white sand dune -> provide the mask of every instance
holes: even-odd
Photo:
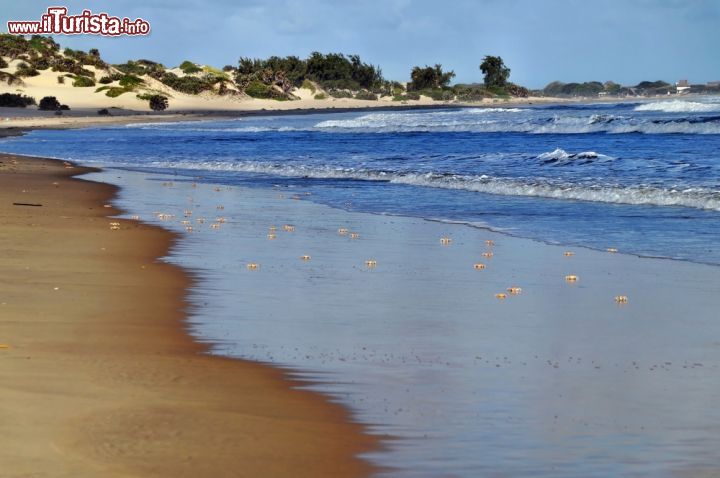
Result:
[[[169,111],[224,111],[285,110],[320,108],[362,108],[415,105],[441,105],[446,103],[423,96],[418,100],[398,102],[387,96],[383,97],[376,101],[371,101],[348,98],[337,98],[315,99],[316,92],[303,88],[296,89],[292,92],[300,100],[288,101],[250,98],[244,95],[232,96],[221,96],[215,93],[207,92],[197,95],[189,95],[176,91],[148,76],[142,77],[147,85],[133,92],[128,92],[114,98],[108,97],[105,91],[95,91],[101,86],[120,86],[116,81],[107,85],[97,84],[91,87],[74,87],[72,78],[65,78],[64,83],[59,83],[58,78],[67,75],[63,72],[56,72],[49,69],[40,71],[38,76],[22,78],[23,85],[0,83],[0,93],[19,93],[34,97],[38,101],[45,96],[55,96],[62,104],[66,104],[72,109],[85,108],[89,109],[118,108],[139,111],[150,111],[148,102],[137,98],[137,93],[150,92],[159,92],[169,97]],[[558,100],[545,98],[514,98],[500,103],[522,103]],[[14,74],[20,61],[7,59],[9,66],[1,71]],[[96,73],[97,80],[107,73],[87,65],[83,67]],[[498,100],[487,99],[477,103],[488,104],[498,103]],[[172,72],[179,72],[178,76],[185,76],[180,69],[173,69]],[[446,104],[461,104],[453,101]]]

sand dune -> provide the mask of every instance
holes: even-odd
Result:
[[[245,96],[221,96],[214,93],[206,92],[196,95],[190,95],[178,92],[150,77],[144,76],[146,87],[138,91],[159,92],[169,97],[169,111],[229,111],[286,110],[320,108],[363,108],[419,105],[467,104],[465,103],[435,101],[423,95],[420,100],[402,101],[393,101],[391,97],[382,97],[375,101],[360,100],[352,98],[338,98],[314,99],[315,93],[308,89],[301,88],[293,90],[293,94],[301,99],[292,101],[280,101],[269,99],[258,99]],[[45,96],[55,96],[60,102],[74,108],[98,109],[105,108],[118,108],[139,111],[150,111],[148,102],[137,98],[137,92],[128,92],[114,98],[108,97],[104,91],[96,92],[97,87],[105,86],[100,84],[90,87],[73,87],[71,78],[66,78],[64,83],[59,83],[57,79],[66,73],[49,70],[42,70],[38,76],[23,78],[23,85],[9,85],[0,82],[0,93],[8,92],[29,95],[39,100]],[[488,99],[473,104],[489,105],[513,103],[518,104],[547,101],[559,101],[554,98],[513,98],[508,100]],[[9,66],[1,71],[14,73],[19,60],[8,60]],[[96,70],[96,78],[103,76],[103,72]],[[87,69],[95,71],[94,67],[86,65]],[[108,86],[117,86],[116,82]]]

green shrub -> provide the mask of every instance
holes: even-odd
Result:
[[[166,72],[158,79],[164,84],[178,91],[189,94],[197,94],[207,90],[211,90],[213,87],[213,83],[204,80],[200,78],[190,76],[181,78],[170,72]]]
[[[36,103],[35,99],[31,97],[23,95],[10,93],[4,93],[0,95],[0,106],[5,107],[24,107],[37,104]]]
[[[313,83],[310,81],[306,79],[302,82],[301,88],[307,89],[314,93],[316,92],[316,89]]]
[[[49,68],[50,66],[50,62],[47,58],[43,57],[38,57],[40,58],[36,58],[31,61],[31,66],[36,69],[39,70],[45,70]]]
[[[452,70],[445,72],[440,64],[437,64],[432,67],[427,65],[423,68],[416,66],[411,70],[411,77],[412,81],[408,84],[407,90],[411,91],[415,91],[433,89],[437,89],[448,86],[450,81],[456,75]]]
[[[414,100],[418,100],[420,99],[420,95],[418,92],[414,91],[410,91],[403,95],[396,95],[393,97],[393,101],[401,101]]]
[[[57,79],[58,84],[64,84],[65,82],[65,77],[63,76],[58,76]]]
[[[5,59],[1,57],[0,58],[0,68],[8,68],[9,66],[9,65]]]
[[[130,91],[126,89],[121,87],[109,87],[106,91],[106,96],[113,98],[118,97],[123,94],[128,92]]]
[[[486,88],[488,91],[495,95],[502,96],[507,96],[508,94],[504,87],[496,86],[491,86]]]
[[[328,91],[329,95],[335,98],[351,98],[353,97],[352,93],[346,90],[341,90],[336,89]]]
[[[22,62],[17,65],[17,69],[15,75],[19,77],[30,77],[39,75],[39,73],[36,69],[24,62]]]
[[[114,81],[111,77],[107,76],[103,76],[97,81],[101,84],[108,84],[113,82]]]
[[[327,99],[327,95],[323,93],[319,93],[314,96],[315,101],[316,100],[323,100]]]
[[[118,64],[113,66],[120,71],[125,74],[129,74],[142,75],[146,73],[146,67],[139,62],[129,61],[124,64]]]
[[[371,92],[365,90],[361,90],[355,95],[355,99],[364,100],[375,101],[379,100],[378,99],[377,95]]]
[[[93,72],[82,67],[82,64],[77,62],[71,58],[60,58],[55,60],[52,67],[52,71],[65,72],[80,76],[85,76],[91,78],[95,76]]]
[[[78,76],[74,79],[73,83],[73,87],[90,87],[95,86],[95,82],[93,79],[83,76]]]
[[[527,88],[517,85],[513,83],[508,83],[505,88],[508,94],[517,97],[525,98],[529,96],[529,91]]]
[[[31,77],[38,76],[40,73],[34,68],[30,67],[26,65],[26,67],[24,68],[18,68],[16,72],[16,76],[21,77]]]
[[[248,96],[255,98],[272,98],[272,87],[271,87],[259,81],[255,80],[250,82],[247,86],[244,91]]]
[[[150,108],[154,111],[162,111],[168,108],[168,98],[162,95],[156,95],[158,94],[150,96],[149,100],[149,104]]]
[[[27,42],[28,47],[33,49],[41,53],[58,52],[59,50],[59,46],[52,38],[39,35],[34,35]]]
[[[436,101],[449,101],[454,99],[454,95],[452,91],[439,89],[427,89],[419,92],[421,94],[427,96]]]
[[[191,62],[186,60],[178,67],[186,74],[192,74],[197,73],[203,71],[202,68],[198,67],[198,66]]]
[[[48,111],[59,110],[61,105],[60,104],[56,97],[52,96],[46,96],[41,99],[39,103],[38,108],[40,110]]]
[[[0,71],[0,82],[6,82],[8,86],[15,85],[13,84],[22,85],[23,81],[18,77],[10,73]]]
[[[462,84],[454,86],[454,91],[458,100],[467,102],[480,101],[494,95],[486,89],[484,85],[476,84]]]
[[[144,84],[144,81],[136,76],[132,75],[124,75],[119,81],[120,86],[124,87],[128,89],[132,89],[136,87]]]

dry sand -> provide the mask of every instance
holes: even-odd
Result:
[[[4,252],[0,260],[0,380],[4,389],[0,397],[0,474],[4,477],[180,477],[365,476],[373,470],[356,455],[377,446],[359,425],[351,424],[344,409],[311,392],[295,390],[282,371],[262,365],[205,355],[206,347],[193,342],[184,329],[184,294],[192,279],[181,269],[158,261],[176,239],[164,229],[119,219],[120,230],[111,231],[108,216],[118,211],[102,207],[117,191],[111,186],[70,178],[86,169],[65,169],[60,162],[0,155],[0,246]],[[37,207],[12,203],[43,204]]]

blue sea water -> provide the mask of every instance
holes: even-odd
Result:
[[[195,271],[199,282],[191,294],[190,330],[199,338],[211,342],[215,353],[283,365],[347,407],[374,433],[395,437],[367,458],[388,469],[387,477],[535,476],[539,477],[692,476],[716,473],[720,433],[718,374],[720,370],[719,273],[720,245],[720,97],[631,103],[310,114],[38,132],[0,142],[0,150],[68,159],[109,168],[98,179],[123,185],[119,204],[131,213],[160,224],[155,211],[170,211],[179,217],[162,224],[183,234],[182,209],[193,209],[193,218],[227,214],[229,221],[216,231],[196,224],[167,259]],[[671,263],[580,250],[568,263],[561,252],[574,245],[683,260]],[[267,226],[297,221],[297,231],[266,240]],[[559,248],[487,233],[483,227],[564,246]],[[521,284],[523,293],[506,301],[494,300],[494,293]],[[337,227],[361,228],[361,240],[351,241],[337,235]],[[495,259],[478,258],[488,236],[496,239]],[[378,268],[370,272],[360,264],[381,251]],[[616,307],[611,298],[618,292],[630,296],[628,307]],[[576,288],[561,280],[569,272],[582,277]],[[479,259],[489,263],[481,276],[470,265]],[[450,233],[453,247],[441,248],[437,238]],[[253,260],[263,265],[255,274],[244,263]],[[298,260],[303,253],[313,254],[310,262]]]
[[[395,214],[469,223],[543,241],[603,249],[610,247],[637,254],[720,265],[720,97],[675,99],[638,103],[582,104],[520,107],[368,112],[255,117],[220,121],[136,125],[89,130],[35,131],[22,138],[2,141],[6,151],[72,159],[84,162],[202,177],[222,183],[262,187],[277,185],[312,192],[311,200],[350,210]]]

